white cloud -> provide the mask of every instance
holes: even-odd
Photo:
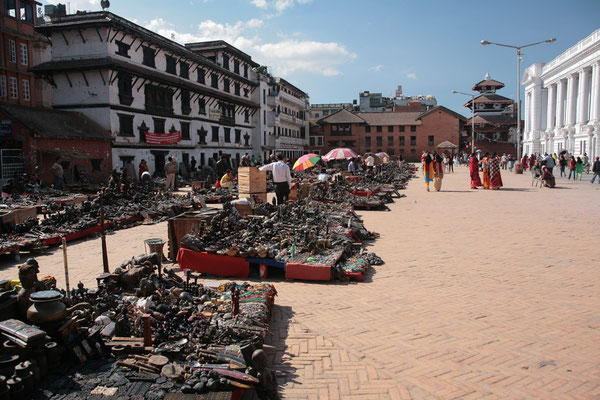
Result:
[[[202,21],[199,25],[197,33],[181,33],[175,30],[173,26],[160,17],[147,23],[145,27],[180,43],[185,43],[214,40],[224,40],[252,56],[255,61],[263,65],[269,66],[275,75],[285,76],[298,71],[315,73],[325,76],[335,76],[343,74],[340,67],[358,57],[337,42],[323,42],[294,39],[283,39],[279,41],[265,41],[260,38],[258,28],[263,27],[264,21],[257,19],[222,24],[211,20]]]
[[[268,4],[266,0],[251,0],[251,3],[257,7],[259,8],[266,9],[268,6]]]
[[[405,76],[406,78],[416,80],[417,78],[417,74],[415,73],[406,73]]]
[[[287,9],[297,4],[302,5],[307,4],[313,0],[250,0],[251,4],[259,8],[264,9],[272,8],[272,9],[276,10],[277,14],[280,14]]]
[[[375,72],[377,72],[381,71],[381,69],[385,66],[381,64],[368,68],[371,70]]]

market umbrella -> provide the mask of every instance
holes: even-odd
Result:
[[[309,153],[304,155],[297,159],[297,160],[293,166],[293,170],[296,172],[306,170],[316,165],[321,159],[319,155],[313,153]]]
[[[346,148],[335,148],[329,152],[324,156],[321,158],[325,161],[338,160],[342,160],[354,158],[358,157],[358,156],[353,150]]]
[[[385,152],[378,152],[380,153],[376,153],[376,156],[380,158],[383,163],[385,163],[389,162],[390,158],[390,156]]]

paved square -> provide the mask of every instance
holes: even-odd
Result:
[[[503,174],[505,189],[498,191],[470,190],[466,167],[461,167],[453,174],[446,174],[441,192],[426,192],[420,174],[403,193],[408,196],[391,205],[391,212],[362,212],[367,228],[382,235],[370,248],[387,261],[362,283],[319,283],[274,281],[279,292],[273,317],[270,342],[276,349],[270,352],[274,368],[280,370],[281,394],[286,399],[545,399],[600,399],[600,185],[585,180],[575,183],[559,179],[557,189],[532,188],[530,175]],[[117,232],[107,237],[112,269],[123,260],[143,252],[143,239],[167,236],[165,223]],[[69,245],[72,285],[79,279],[92,287],[101,269],[100,240],[94,239]],[[54,274],[62,285],[62,252],[55,250],[39,258],[42,274]],[[16,266],[6,262],[0,266],[0,278],[16,276]]]

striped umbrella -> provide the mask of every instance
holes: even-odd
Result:
[[[380,153],[376,153],[376,156],[380,158],[383,163],[385,163],[389,162],[390,158],[388,154],[385,152],[378,152]]]
[[[321,158],[325,161],[338,160],[340,160],[349,159],[358,157],[358,156],[353,150],[346,148],[336,148],[327,153],[326,155]]]
[[[321,159],[319,155],[313,153],[309,153],[304,155],[297,159],[297,160],[293,166],[293,170],[296,172],[306,170],[316,165]]]

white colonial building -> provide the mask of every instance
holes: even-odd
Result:
[[[113,134],[113,166],[119,168],[130,162],[137,166],[142,159],[146,159],[152,173],[162,174],[166,156],[173,156],[186,164],[194,155],[199,167],[223,153],[230,155],[232,161],[239,160],[245,153],[259,155],[264,145],[261,133],[259,84],[255,70],[259,65],[248,55],[222,41],[195,43],[183,46],[109,12],[90,12],[54,17],[50,22],[35,28],[51,40],[51,58],[33,68],[37,75],[43,77],[52,87],[52,106],[58,109],[82,112]]]
[[[536,153],[560,153],[563,149],[577,156],[587,154],[591,159],[600,154],[600,28],[548,63],[533,64],[525,70],[522,82],[525,89],[525,96],[523,152],[527,154]]]

